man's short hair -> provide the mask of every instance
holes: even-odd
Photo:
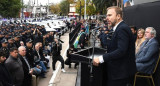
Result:
[[[122,14],[122,9],[117,6],[110,6],[112,7],[108,7],[107,10],[108,11],[110,9],[115,9],[115,11],[118,16],[119,13],[122,19],[123,12]]]
[[[19,50],[15,47],[11,48],[10,47],[10,52],[12,52],[16,50],[18,51]]]
[[[19,52],[21,48],[25,48],[26,50],[26,47],[24,46],[20,46],[18,49]]]

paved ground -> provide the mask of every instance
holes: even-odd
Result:
[[[40,78],[38,82],[38,86],[75,86],[76,79],[77,73],[77,69],[74,69],[74,64],[72,64],[72,68],[68,68],[67,64],[66,66],[65,64],[65,68],[66,72],[65,73],[61,72],[61,68],[59,69],[54,80],[54,82],[49,84],[51,77],[52,79],[53,74],[52,67],[51,62],[52,64],[52,59],[49,61],[51,61],[50,65],[51,65],[50,69],[47,70],[50,71],[46,73],[46,78]],[[69,39],[69,33],[65,33],[62,37],[61,35],[61,40],[65,41],[64,42],[63,44],[62,42],[62,49],[61,54],[64,58],[65,60],[66,58],[66,54],[65,54],[68,47]],[[56,69],[57,67],[60,62],[57,62],[56,65]]]

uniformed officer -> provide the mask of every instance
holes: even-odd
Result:
[[[14,38],[16,47],[18,48],[20,45],[20,36],[18,35],[17,34]]]
[[[13,37],[9,37],[8,40],[8,49],[10,49],[17,46],[14,44],[14,40]]]
[[[7,59],[9,56],[8,41],[6,39],[2,39],[4,40],[1,40],[2,47],[0,49],[3,53],[4,51],[4,53],[6,56]]]
[[[34,66],[34,56],[33,47],[33,43],[31,42],[34,42],[30,39],[27,39],[26,42],[26,52],[27,50],[26,56],[29,62],[32,67]]]

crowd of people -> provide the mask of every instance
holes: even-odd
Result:
[[[45,28],[42,24],[42,26],[34,24],[22,23],[12,23],[12,22],[9,24],[4,24],[0,25],[0,43],[1,41],[0,50],[0,86],[32,86],[33,83],[36,83],[36,78],[34,77],[40,77],[44,78],[47,76],[45,76],[48,71],[49,70],[46,70],[50,68],[50,59],[52,56],[52,67],[54,73],[55,69],[55,65],[58,60],[61,61],[62,65],[62,72],[65,72],[64,67],[64,60],[62,56],[61,57],[62,44],[63,42],[60,38],[58,31],[54,32],[46,32]],[[75,26],[66,21],[66,25],[70,28],[74,27]]]
[[[156,30],[152,27],[148,27],[145,29],[141,28],[137,30],[135,26],[128,26],[122,19],[122,10],[119,8],[114,6],[107,9],[107,16],[106,20],[102,22],[92,21],[81,21],[81,29],[79,34],[77,38],[78,40],[78,44],[82,50],[87,44],[88,38],[91,36],[85,32],[86,28],[86,24],[96,23],[96,27],[98,27],[98,31],[97,38],[100,42],[100,47],[107,49],[107,53],[98,57],[93,59],[93,65],[97,66],[102,63],[105,64],[104,71],[106,71],[105,78],[106,82],[102,83],[106,86],[124,86],[134,83],[132,83],[134,76],[137,71],[140,72],[150,74],[154,71],[155,66],[159,57],[159,45],[156,39],[155,40],[156,34]],[[71,69],[71,53],[79,51],[75,47],[75,45],[71,45],[67,52],[68,61],[66,63],[61,55],[62,46],[62,42],[57,32],[46,32],[44,26],[37,25],[24,23],[22,24],[13,24],[4,25],[3,23],[0,27],[0,43],[1,41],[0,50],[0,85],[5,86],[31,86],[31,82],[33,77],[33,75],[38,76],[45,78],[45,73],[47,72],[47,68],[50,68],[50,56],[53,60],[52,65],[53,72],[56,68],[55,65],[58,59],[61,63],[62,72],[65,72],[64,68],[64,64],[68,64]],[[76,26],[77,21],[73,21],[70,23],[66,22],[67,27],[71,30]],[[75,63],[75,68],[79,64]]]

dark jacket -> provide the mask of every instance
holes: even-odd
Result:
[[[26,47],[26,52],[27,50],[26,56],[30,65],[32,66],[30,67],[34,67],[35,66],[34,61],[34,53],[32,48],[30,48]]]
[[[0,83],[2,83],[2,86],[13,86],[13,84],[11,76],[8,70],[4,64],[2,63],[0,63]]]
[[[55,56],[59,56],[61,53],[62,48],[62,44],[61,43],[57,43],[60,45],[58,47],[56,43],[53,43],[52,51],[53,49],[52,55]]]
[[[107,74],[109,79],[114,80],[120,79],[124,79],[134,75],[136,71],[135,56],[135,44],[134,40],[133,35],[128,25],[127,25],[122,21],[117,27],[112,37],[110,45],[108,47],[108,53],[104,54],[103,57],[105,63],[106,61],[106,65],[108,74]]]
[[[14,84],[18,86],[22,86],[21,85],[23,82],[24,77],[24,73],[22,63],[20,59],[18,58],[13,58],[12,56],[8,56],[10,57],[5,61],[5,65],[8,69],[10,73],[12,76],[11,76],[13,81],[13,85]]]
[[[86,37],[85,33],[82,33],[79,40],[79,44],[83,44],[83,47],[85,45],[85,41]]]
[[[23,66],[24,74],[24,78],[22,86],[31,86],[32,75],[30,73],[29,75],[29,70],[30,70],[27,64],[24,59],[21,55],[18,55],[18,56],[20,59],[23,65],[21,66]],[[28,63],[29,63],[29,62],[28,61]]]

